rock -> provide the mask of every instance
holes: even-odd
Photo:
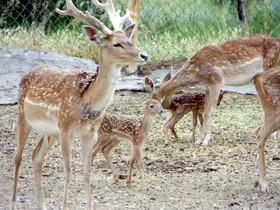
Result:
[[[74,68],[83,68],[92,71],[96,71],[97,65],[94,61],[84,58],[82,59],[74,57],[66,56],[51,52],[37,51],[20,48],[16,48],[14,49],[0,49],[0,105],[16,104],[18,96],[18,87],[21,77],[29,71],[39,65],[51,65],[56,67],[69,69]],[[145,69],[145,74],[141,75],[147,75],[157,82],[161,82],[165,76],[170,70],[171,66],[177,69],[187,60],[184,58],[180,58],[178,59],[173,59],[167,62],[159,61],[150,62],[146,65],[139,68],[141,69]],[[146,91],[144,83],[144,77],[141,77],[133,75],[128,76],[122,75],[117,84],[116,91],[130,90],[133,91]],[[223,87],[224,90],[246,94],[255,94],[256,92],[253,84],[248,84],[250,85],[239,87]]]
[[[156,185],[155,190],[160,191],[162,190],[161,186],[157,186]]]
[[[7,50],[0,49],[0,105],[7,104],[16,104],[18,96],[18,88],[19,82],[22,76],[37,66],[42,65],[50,65],[55,66],[61,68],[65,68],[69,69],[74,68],[82,68],[94,71],[96,70],[97,66],[95,62],[88,59],[81,59],[79,58],[66,56],[51,52],[35,51],[22,48],[16,48],[14,49],[5,49]]]

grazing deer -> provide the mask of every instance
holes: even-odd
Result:
[[[169,81],[156,85],[153,94],[153,98],[159,100],[165,97],[168,97],[174,93],[186,87],[191,87],[195,86],[205,92],[204,115],[204,122],[202,126],[202,131],[200,137],[195,143],[198,144],[208,145],[210,139],[211,123],[214,112],[222,85],[239,86],[248,84],[256,74],[272,68],[277,65],[280,49],[280,40],[269,36],[265,34],[258,34],[256,35],[246,36],[217,45],[205,46],[200,50],[188,61],[182,67]]]
[[[264,124],[258,129],[257,138],[257,144],[259,164],[259,179],[257,183],[256,181],[256,186],[260,185],[261,192],[268,193],[268,186],[265,180],[266,173],[265,168],[264,149],[267,138],[274,132],[280,129],[280,67],[277,67],[265,72],[256,75],[254,79],[255,87],[262,105],[264,112]]]
[[[43,198],[42,183],[42,170],[43,160],[49,150],[55,141],[56,137],[60,137],[62,153],[64,162],[65,183],[63,203],[63,209],[67,209],[68,186],[71,179],[70,150],[71,141],[74,136],[81,136],[83,143],[82,147],[83,159],[83,166],[87,204],[87,209],[92,209],[90,186],[91,162],[94,136],[102,121],[103,115],[113,96],[117,80],[119,78],[121,65],[131,63],[141,63],[146,61],[148,57],[144,52],[134,46],[131,41],[135,24],[130,25],[122,32],[122,26],[129,18],[129,11],[125,16],[120,17],[118,12],[115,11],[112,0],[108,0],[107,4],[100,4],[97,0],[93,0],[94,4],[98,7],[106,9],[108,13],[115,30],[116,31],[112,31],[94,17],[87,12],[85,14],[76,8],[71,0],[67,0],[67,11],[56,10],[59,14],[72,16],[93,27],[86,26],[84,27],[86,34],[91,41],[95,42],[100,49],[100,57],[99,70],[97,75],[81,69],[66,70],[48,66],[37,67],[25,75],[21,80],[19,90],[19,96],[18,105],[19,109],[18,118],[18,151],[15,158],[14,190],[12,200],[12,209],[16,209],[17,191],[17,185],[23,150],[31,129],[35,129],[43,134],[32,155],[34,169],[35,185],[38,209],[46,209]],[[100,38],[95,29],[103,32],[104,37]]]
[[[160,103],[156,99],[152,99],[143,103],[145,109],[145,113],[143,118],[129,118],[108,113],[105,115],[101,125],[98,131],[98,139],[97,143],[93,146],[93,160],[99,150],[101,150],[108,164],[112,171],[115,182],[119,181],[118,173],[113,164],[111,158],[109,154],[112,149],[121,141],[125,141],[130,143],[132,147],[129,172],[128,171],[127,185],[131,187],[131,183],[132,169],[134,164],[137,159],[138,163],[138,167],[141,175],[142,186],[142,190],[146,190],[146,186],[144,178],[144,165],[141,154],[141,148],[152,126],[152,121],[155,115],[163,113],[163,110]]]

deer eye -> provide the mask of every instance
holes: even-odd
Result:
[[[148,107],[153,108],[154,108],[154,105],[151,105]]]
[[[118,43],[116,43],[112,45],[115,47],[123,47]]]

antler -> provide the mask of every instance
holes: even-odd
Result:
[[[122,17],[120,15],[120,11],[119,9],[116,13],[112,0],[108,0],[107,3],[101,3],[97,0],[92,0],[93,3],[98,7],[105,10],[108,14],[115,31],[122,31],[122,30],[124,23],[130,19],[130,12],[127,8],[126,10],[126,14]]]
[[[104,25],[104,24],[94,17],[89,14],[87,10],[85,14],[76,8],[72,1],[73,0],[66,0],[67,9],[64,11],[61,10],[57,8],[56,11],[58,14],[67,16],[66,15],[74,17],[83,22],[90,25],[99,30],[105,34],[110,34],[113,32],[108,28]],[[109,15],[110,17],[110,14]]]

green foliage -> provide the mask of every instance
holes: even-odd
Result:
[[[249,19],[250,31],[252,34],[261,32],[270,34],[275,37],[280,37],[280,1],[270,1],[272,2],[264,1],[255,1],[250,4],[248,9],[249,13]]]
[[[190,57],[206,44],[215,44],[242,36],[246,34],[266,33],[274,37],[280,38],[280,1],[270,0],[246,0],[249,25],[249,29],[245,31],[240,24],[237,13],[237,0],[143,0],[139,25],[138,40],[139,47],[147,52],[152,60],[158,60],[181,56],[184,57]],[[23,47],[40,50],[54,51],[74,56],[92,58],[99,51],[93,47],[89,47],[88,40],[83,37],[81,26],[84,24],[71,17],[60,16],[55,12],[55,8],[66,9],[65,0],[10,0],[0,2],[0,46],[9,47]],[[88,11],[103,22],[111,28],[107,15],[101,10],[95,7],[90,0],[75,0],[74,2],[77,7],[83,11]],[[113,0],[116,7],[116,9],[121,9],[123,15],[127,5],[127,0]]]

